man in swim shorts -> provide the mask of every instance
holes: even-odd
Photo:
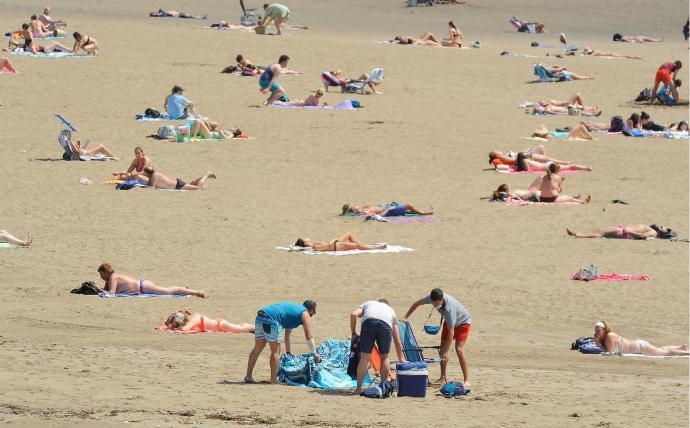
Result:
[[[173,179],[161,173],[156,171],[151,167],[146,167],[143,171],[143,175],[148,178],[148,186],[151,188],[180,190],[204,190],[206,179],[216,179],[217,177],[213,172],[209,171],[204,175],[194,180],[189,184],[180,179]]]
[[[312,318],[316,313],[316,303],[312,300],[305,300],[302,304],[286,301],[266,306],[258,310],[255,322],[255,345],[248,358],[247,370],[244,379],[245,383],[255,383],[252,375],[256,362],[268,342],[271,353],[269,361],[271,376],[270,383],[275,384],[279,383],[277,376],[278,367],[281,353],[281,345],[284,336],[286,353],[291,355],[291,343],[290,339],[292,330],[302,325],[307,343],[307,347],[317,363],[322,360],[317,354],[312,332]]]
[[[277,30],[277,35],[282,35],[281,24],[289,19],[290,11],[286,6],[278,3],[271,3],[273,4],[264,3],[263,6],[264,12],[264,16],[262,20],[259,25],[262,26],[266,26],[272,21],[274,22]]]
[[[353,342],[357,338],[356,327],[358,318],[362,318],[359,337],[361,354],[357,369],[357,387],[354,393],[360,393],[368,367],[375,342],[381,358],[381,365],[380,372],[382,381],[388,379],[390,368],[389,354],[392,342],[394,343],[398,361],[405,362],[399,330],[397,316],[386,299],[381,299],[377,301],[367,301],[357,307],[350,315],[350,325]]]
[[[682,61],[677,60],[672,63],[670,62],[662,64],[658,69],[655,78],[655,82],[651,92],[652,96],[649,103],[651,104],[656,100],[655,94],[657,94],[661,81],[670,88],[674,102],[678,102],[679,98],[677,89],[674,82],[675,81],[678,70],[682,68]]]
[[[280,84],[278,84],[277,79],[281,74],[284,68],[287,68],[288,62],[290,58],[286,55],[281,55],[277,63],[266,68],[261,75],[259,81],[260,91],[266,95],[270,90],[271,94],[264,103],[264,105],[270,105],[275,101],[279,99],[287,102],[288,100],[284,90]]]
[[[441,370],[441,374],[437,383],[446,384],[446,369],[449,361],[448,352],[451,344],[455,339],[455,350],[457,354],[463,374],[463,383],[465,387],[470,388],[468,366],[467,359],[464,352],[464,346],[469,336],[472,321],[468,312],[460,302],[440,289],[435,287],[428,296],[422,298],[414,303],[407,312],[403,320],[404,321],[414,312],[417,307],[421,305],[432,304],[442,315],[442,324],[441,345],[439,351],[440,356],[442,360],[440,364]]]

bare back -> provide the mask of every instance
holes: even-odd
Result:
[[[561,191],[562,179],[559,175],[554,174],[544,176],[540,187],[541,197],[549,197],[558,196]]]
[[[105,290],[111,293],[139,294],[139,280],[121,273],[113,273],[105,284]]]

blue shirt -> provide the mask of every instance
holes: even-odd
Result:
[[[185,106],[189,101],[183,96],[178,94],[172,94],[168,99],[168,103],[166,107],[171,120],[172,119],[177,119],[181,118],[184,114]]]
[[[293,329],[302,325],[302,313],[308,310],[306,308],[303,304],[299,304],[292,302],[286,301],[266,306],[260,309],[262,311],[271,319],[281,325],[281,327],[288,329]]]
[[[672,93],[669,86],[665,85],[657,92],[656,96],[658,100],[662,103],[667,104],[672,104],[674,103]]]

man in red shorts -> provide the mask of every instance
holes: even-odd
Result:
[[[464,346],[468,338],[471,327],[471,319],[469,314],[463,305],[454,298],[440,289],[435,287],[429,295],[415,302],[410,308],[406,314],[403,321],[405,321],[415,310],[420,305],[432,304],[442,315],[442,324],[441,343],[439,352],[442,359],[440,364],[441,372],[440,378],[437,383],[447,383],[446,370],[449,361],[448,352],[454,339],[455,342],[455,349],[463,374],[463,383],[466,388],[470,389],[469,374],[467,360],[464,350]]]
[[[677,89],[674,83],[678,70],[683,67],[681,61],[677,60],[677,61],[662,64],[658,69],[656,74],[654,87],[651,93],[652,95],[650,102],[651,105],[656,99],[656,94],[661,82],[669,86],[672,92],[673,98],[677,104],[679,99]]]

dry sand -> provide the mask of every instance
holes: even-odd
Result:
[[[19,425],[121,425],[126,421],[146,426],[244,424],[343,426],[399,425],[526,426],[685,426],[688,421],[688,360],[658,360],[587,356],[568,350],[572,339],[592,333],[594,319],[608,319],[622,335],[659,344],[684,343],[688,335],[688,246],[682,243],[571,239],[564,229],[658,222],[688,237],[688,141],[597,136],[598,142],[547,142],[550,155],[592,165],[595,171],[566,177],[566,191],[594,195],[588,206],[507,208],[478,200],[503,182],[523,188],[533,177],[497,175],[484,170],[489,149],[521,150],[531,143],[523,139],[540,123],[553,127],[576,124],[573,117],[532,117],[516,107],[522,100],[562,99],[577,92],[604,110],[602,120],[639,111],[624,103],[650,84],[660,62],[689,58],[681,34],[687,4],[681,1],[469,1],[467,5],[408,9],[399,1],[293,1],[293,23],[311,27],[282,38],[201,29],[208,21],[146,18],[149,9],[166,7],[238,22],[239,4],[216,0],[141,4],[124,0],[101,2],[65,0],[55,4],[53,15],[68,20],[70,31],[78,30],[98,40],[102,52],[97,58],[53,59],[11,58],[20,74],[0,76],[2,226],[15,234],[32,233],[36,241],[30,249],[0,250],[1,313],[0,348],[0,420]],[[467,305],[474,321],[468,349],[474,392],[464,400],[446,401],[430,390],[426,399],[367,400],[317,390],[241,384],[252,337],[237,335],[168,336],[152,329],[169,313],[182,307],[239,322],[251,322],[259,306],[284,299],[317,299],[316,338],[347,337],[349,311],[364,300],[387,296],[399,314],[433,287],[441,287]],[[263,101],[255,80],[218,73],[239,53],[266,65],[285,52],[304,75],[282,79],[290,96],[303,98],[320,86],[319,71],[337,67],[350,75],[385,67],[384,96],[359,96],[366,108],[352,113],[251,108]],[[146,139],[159,124],[134,122],[133,114],[161,103],[173,84],[182,85],[201,112],[227,126],[240,125],[255,141],[177,144]],[[96,267],[107,259],[120,271],[170,284],[206,289],[210,299],[110,300],[68,294],[84,280],[97,280]],[[135,146],[142,146],[163,173],[189,180],[211,168],[220,177],[201,192],[114,191],[110,185],[81,186],[80,176],[103,181],[114,170],[126,169]],[[530,85],[533,58],[500,58],[500,50],[541,55],[546,51],[528,47],[532,40],[554,45],[561,30],[581,45],[643,56],[643,61],[572,57],[550,61],[597,80]],[[348,230],[364,240],[413,246],[415,253],[353,257],[307,257],[273,250],[302,236],[326,240]],[[434,207],[442,222],[404,225],[371,224],[335,216],[344,201],[370,203],[392,200]],[[113,163],[52,161],[60,158],[54,113],[62,113],[79,127],[79,137],[111,147],[124,161]],[[469,41],[481,40],[482,49],[450,50],[373,44],[398,34],[445,33],[447,19],[455,19]],[[649,282],[585,283],[569,281],[569,274],[593,262],[604,272],[650,274]],[[44,5],[43,1],[0,1],[0,27],[9,32]],[[505,20],[513,14],[546,22],[549,35],[518,34]],[[637,45],[610,42],[612,32],[665,37],[665,43]],[[688,108],[647,108],[660,124],[688,119]],[[266,354],[258,363],[255,378],[268,379]],[[449,378],[462,379],[457,360],[452,356]],[[420,329],[427,314],[421,308],[410,320]],[[332,105],[348,97],[336,92],[325,95]],[[306,350],[301,332],[295,333],[296,351]],[[417,333],[424,345],[439,339]],[[631,202],[626,206],[606,203],[617,198]]]

